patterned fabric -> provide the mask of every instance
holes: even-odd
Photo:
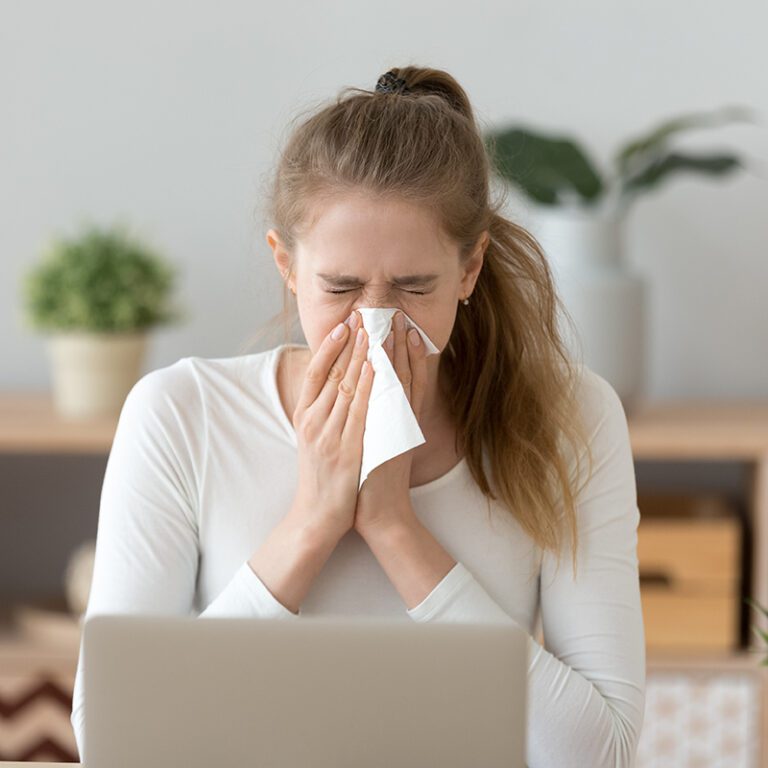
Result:
[[[78,758],[74,735],[70,720],[74,676],[49,676],[14,674],[0,674],[0,761],[77,762]]]
[[[646,689],[646,713],[638,750],[637,768],[757,768],[759,764],[760,716],[760,677],[753,671],[723,672],[666,672],[648,673]]]

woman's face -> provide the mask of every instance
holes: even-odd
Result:
[[[460,266],[458,246],[448,241],[429,212],[408,202],[393,200],[379,200],[357,195],[333,199],[314,211],[315,223],[296,245],[293,263],[295,274],[287,279],[296,296],[301,325],[313,356],[329,331],[359,308],[393,307],[402,311],[418,324],[441,351],[450,338],[460,299],[471,293],[480,270],[487,237],[485,232],[466,267]],[[275,253],[276,263],[281,274],[290,266],[289,255],[283,249],[276,230],[269,230],[267,238]],[[427,357],[431,365],[440,356]]]

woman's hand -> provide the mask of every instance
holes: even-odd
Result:
[[[354,525],[355,530],[363,536],[370,532],[396,524],[412,522],[413,514],[409,492],[413,450],[411,449],[387,461],[374,469],[367,477],[358,494]],[[417,330],[412,329],[406,334],[404,316],[399,311],[393,318],[393,330],[383,346],[402,384],[412,409],[418,419],[420,414],[427,383],[426,348]],[[398,315],[402,320],[402,327],[398,327]],[[416,345],[410,340],[412,336],[417,340]]]
[[[363,436],[368,404],[374,376],[373,368],[367,363],[368,337],[359,314],[355,311],[356,326],[340,325],[341,336],[335,339],[332,332],[325,338],[309,363],[292,421],[298,440],[299,481],[295,499],[289,514],[298,526],[327,533],[339,539],[353,527],[362,455]],[[359,331],[360,343],[356,343]]]

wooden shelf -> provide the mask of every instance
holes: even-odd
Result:
[[[5,392],[0,394],[0,452],[16,454],[56,453],[61,454],[105,454],[109,452],[116,429],[118,416],[76,420],[65,419],[55,412],[51,396],[49,392],[31,393],[27,392],[21,393]]]
[[[633,453],[636,459],[673,460],[752,460],[768,457],[768,401],[737,402],[687,401],[683,402],[660,402],[640,405],[627,416]],[[50,392],[0,392],[0,451],[8,453],[108,453],[117,424],[117,415],[84,420],[66,419],[55,413]]]
[[[627,416],[633,453],[636,459],[662,460],[666,459],[695,460],[711,459],[752,460],[768,456],[768,401],[748,402],[691,402],[663,402],[641,405]],[[15,453],[33,452],[108,453],[117,423],[117,415],[84,420],[66,419],[55,413],[50,392],[0,392],[0,451]]]
[[[764,460],[768,453],[768,401],[738,402],[688,401],[682,402],[664,402],[641,405],[627,416],[633,453],[635,459],[666,460]]]

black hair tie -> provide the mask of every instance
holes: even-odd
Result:
[[[397,77],[392,69],[384,74],[380,76],[376,84],[375,91],[379,93],[409,93],[410,91],[406,85],[406,81],[402,78]]]

